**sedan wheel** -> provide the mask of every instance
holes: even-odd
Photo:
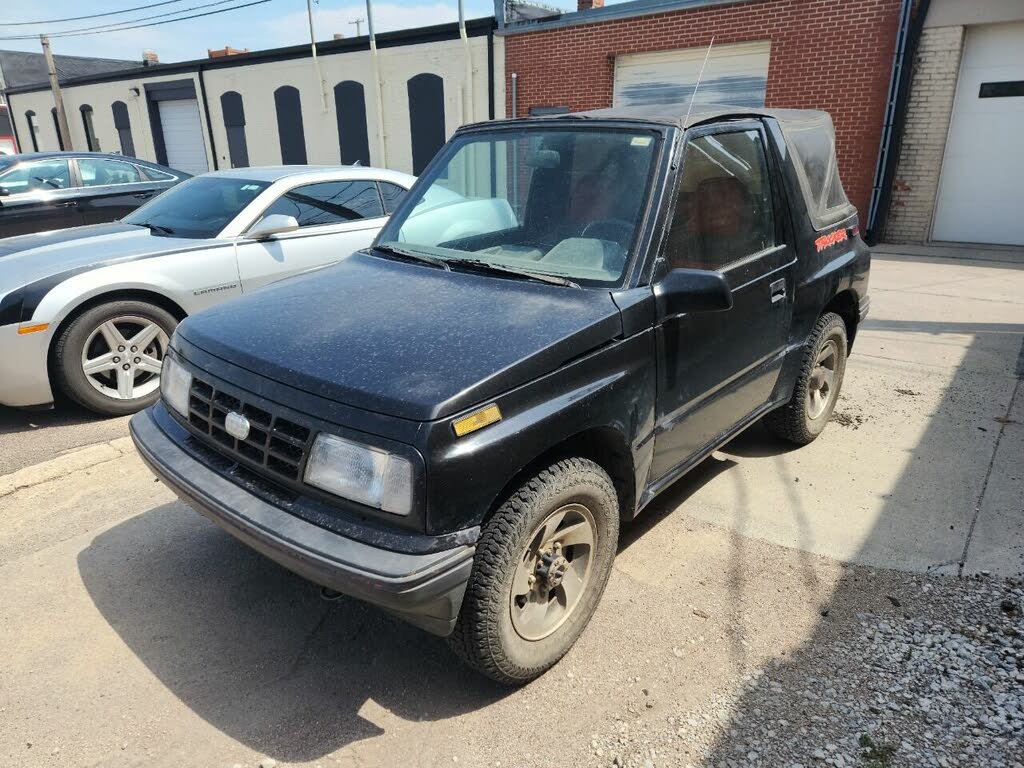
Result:
[[[167,334],[157,323],[142,317],[128,315],[114,318],[103,323],[90,334],[82,350],[82,369],[89,383],[105,396],[122,400],[131,400],[146,396],[158,389],[160,372],[169,341]]]
[[[152,404],[159,398],[160,373],[177,320],[164,309],[144,302],[131,300],[113,302],[91,308],[74,319],[63,331],[57,340],[52,360],[54,381],[66,395],[87,408],[102,414],[121,415],[132,413]]]

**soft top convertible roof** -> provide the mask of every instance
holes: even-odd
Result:
[[[695,104],[688,114],[688,104],[684,102],[673,104],[643,105],[624,107],[616,107],[572,113],[549,115],[538,118],[548,120],[568,119],[622,120],[661,123],[684,129],[703,123],[726,118],[761,117],[771,117],[783,124],[814,123],[823,119],[831,125],[831,120],[826,112],[815,110],[775,109],[719,104]]]
[[[842,186],[836,161],[834,126],[828,113],[819,110],[773,109],[717,104],[694,105],[691,110],[686,102],[677,104],[618,107],[573,113],[538,116],[531,120],[554,121],[573,119],[612,121],[631,121],[669,125],[682,130],[702,124],[727,119],[738,119],[754,117],[769,117],[778,121],[794,161],[794,166],[812,225],[818,230],[834,225],[855,214],[856,210],[848,200]]]

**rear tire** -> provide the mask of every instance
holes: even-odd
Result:
[[[617,546],[620,511],[615,489],[606,471],[590,460],[575,458],[560,461],[536,475],[511,496],[483,527],[467,589],[456,626],[448,641],[454,652],[473,668],[498,682],[521,685],[543,674],[569,650],[588,623],[607,584]]]
[[[162,308],[140,301],[126,300],[107,303],[86,310],[66,327],[55,345],[53,356],[53,371],[55,382],[61,391],[74,401],[88,409],[104,415],[117,416],[131,414],[152,404],[159,398],[159,371],[177,321],[175,317]]]
[[[829,420],[836,404],[844,376],[848,345],[845,323],[836,313],[825,313],[816,323],[803,348],[800,368],[792,397],[787,404],[767,414],[762,422],[776,436],[798,445],[808,445],[821,434]]]

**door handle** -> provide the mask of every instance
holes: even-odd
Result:
[[[133,195],[134,198],[141,199],[147,199],[151,198],[154,194],[153,192],[145,192],[143,193],[138,193]]]
[[[76,207],[79,203],[76,201],[68,201],[64,202],[56,203],[56,207],[64,208],[71,207]]]
[[[775,304],[785,299],[786,295],[786,283],[785,279],[780,279],[770,283],[770,291],[771,303]]]

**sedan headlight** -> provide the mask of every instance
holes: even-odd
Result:
[[[161,394],[166,404],[183,416],[187,418],[189,410],[189,397],[193,375],[168,355],[164,360],[162,365],[160,379]]]
[[[413,483],[413,466],[407,459],[380,449],[373,448],[322,432],[315,439],[306,467],[305,482],[320,489],[365,505],[398,515],[408,515],[412,509]]]

